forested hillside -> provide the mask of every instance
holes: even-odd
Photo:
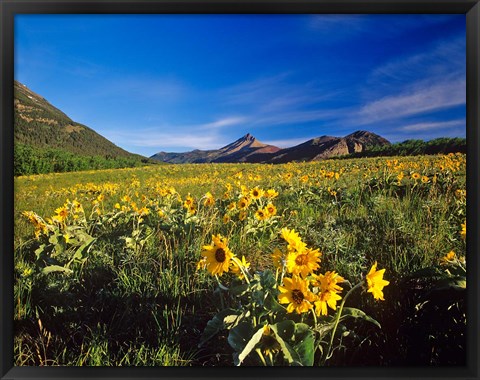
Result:
[[[74,122],[64,113],[52,105],[48,101],[19,82],[15,81],[14,86],[14,141],[15,145],[14,164],[15,175],[34,174],[105,168],[114,168],[138,166],[150,160],[142,156],[130,153],[117,146],[87,126]]]

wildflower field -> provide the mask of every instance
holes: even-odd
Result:
[[[15,365],[200,366],[259,365],[358,366],[465,365],[466,225],[465,154],[448,155],[352,159],[278,165],[246,164],[187,164],[16,177],[15,182],[15,258],[14,291]]]

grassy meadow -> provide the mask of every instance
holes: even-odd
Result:
[[[15,365],[198,366],[261,365],[390,366],[423,365],[460,365],[465,363],[466,155],[460,154],[426,156],[369,158],[275,165],[249,164],[181,164],[15,177],[15,316]]]

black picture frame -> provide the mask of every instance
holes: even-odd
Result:
[[[425,378],[429,377],[473,379],[479,377],[479,364],[480,359],[478,346],[479,320],[478,238],[479,234],[478,223],[479,136],[480,120],[479,116],[480,100],[480,5],[478,0],[372,0],[368,1],[352,0],[142,0],[99,1],[87,0],[76,1],[58,0],[38,1],[34,0],[0,0],[0,35],[1,73],[0,77],[1,99],[0,105],[1,125],[0,131],[1,157],[0,240],[1,244],[0,257],[1,304],[0,333],[0,379],[117,378],[121,379],[136,378],[241,378],[301,378],[305,379],[330,378]],[[197,368],[134,368],[90,367],[13,367],[13,352],[13,199],[13,86],[14,51],[13,28],[15,14],[67,14],[87,14],[196,13],[215,14],[230,13],[253,14],[283,13],[302,14],[306,13],[363,14],[370,13],[433,14],[450,13],[466,15],[467,98],[467,209],[468,229],[467,236],[468,272],[467,363],[466,367],[390,368]]]

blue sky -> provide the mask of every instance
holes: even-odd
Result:
[[[262,142],[284,147],[292,146],[321,135],[343,136],[360,129],[377,133],[393,142],[416,138],[428,140],[437,137],[466,137],[465,15],[17,15],[15,19],[15,78],[59,108],[75,121],[88,126],[126,150],[148,156],[160,151],[179,152],[196,149],[217,149],[250,132]]]

